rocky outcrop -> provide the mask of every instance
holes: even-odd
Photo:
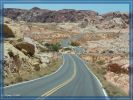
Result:
[[[108,70],[115,73],[121,73],[121,66],[119,64],[115,63],[111,64],[108,65]]]
[[[28,60],[28,57],[22,53],[22,52],[17,49],[11,44],[9,42],[5,42],[4,45],[4,70],[5,76],[7,76],[11,74],[12,73],[18,73],[19,75],[19,69],[22,68],[23,60],[22,59]]]
[[[93,11],[85,10],[81,10],[65,9],[57,11],[53,11],[44,9],[40,9],[40,8],[35,7],[33,8],[29,10],[27,10],[13,9],[9,8],[5,9],[5,16],[15,20],[22,20],[32,22],[73,22],[81,20],[85,18],[86,17],[90,17],[97,16],[98,13]]]
[[[56,56],[51,53],[44,52],[42,53],[35,53],[34,45],[31,44],[26,42],[20,42],[14,41],[16,42],[11,44],[9,40],[8,41],[4,41],[4,57],[3,61],[4,65],[4,83],[5,85],[9,85],[15,83],[28,80],[34,78],[33,76],[33,72],[35,76],[38,77],[38,74],[35,73],[46,73],[46,67],[53,62],[54,58],[57,60],[57,59],[59,59],[54,57]],[[33,55],[34,53],[34,57]]]
[[[48,10],[46,9],[42,9],[35,7],[29,10],[14,9],[10,8],[6,8],[5,11],[4,16],[10,18],[14,20],[30,22],[40,22],[44,23],[45,22],[49,23],[54,22],[58,23],[67,22],[76,22],[83,21],[89,23],[89,24],[97,26],[99,28],[101,27],[99,26],[100,24],[102,28],[113,28],[117,26],[123,27],[127,27],[127,24],[129,24],[129,15],[126,13],[116,12],[112,12],[105,14],[101,15],[94,11],[88,10],[82,10],[66,9],[55,11]]]
[[[129,21],[129,17],[128,13],[114,12],[110,12],[102,15],[105,20],[110,20],[114,18],[120,18],[124,20],[126,24],[127,23],[128,25]]]
[[[116,56],[118,57],[112,57],[114,58],[110,59],[110,64],[106,67],[108,67],[108,71],[114,72],[114,73],[118,74],[125,73],[123,74],[128,74],[129,72],[129,63],[128,58],[124,58],[120,56]]]
[[[15,46],[15,47],[23,52],[27,55],[30,54],[28,55],[33,56],[35,52],[35,46],[32,44],[25,42],[19,42],[21,43],[17,43]]]
[[[4,24],[4,37],[6,38],[10,38],[15,37],[15,35],[13,31],[12,30],[8,25]]]

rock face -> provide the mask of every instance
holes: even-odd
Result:
[[[115,72],[113,73],[119,74],[123,74],[121,73],[125,74],[129,74],[129,62],[127,58],[122,57],[118,56],[119,57],[115,57],[111,59],[110,60],[110,64],[106,67],[108,67],[108,71]]]
[[[115,12],[109,12],[111,13],[107,13],[103,15],[103,18],[106,20],[110,20],[114,18],[122,18],[124,21],[125,19],[125,21],[128,25],[129,22],[128,17],[129,19],[129,15],[127,13]]]
[[[113,64],[109,64],[108,66],[108,70],[115,73],[121,73],[122,70],[120,65],[119,65],[115,63]]]
[[[98,13],[93,11],[87,10],[88,11],[84,10],[80,10],[66,9],[61,10],[57,11],[53,11],[44,9],[40,9],[40,8],[35,7],[29,10],[14,9],[10,8],[5,9],[5,16],[15,20],[22,20],[30,22],[73,22],[81,20],[85,18],[86,17],[90,17],[97,16]]]
[[[15,37],[15,35],[11,29],[8,25],[4,24],[4,37],[6,38]]]
[[[80,10],[66,9],[55,11],[48,10],[44,9],[40,9],[40,8],[35,7],[29,10],[23,10],[19,9],[7,8],[5,10],[4,16],[10,18],[14,20],[30,22],[43,22],[41,23],[48,22],[56,22],[60,23],[65,22],[71,22],[86,21],[90,24],[99,25],[102,23],[103,23],[103,26],[101,27],[111,28],[115,27],[118,24],[122,24],[122,27],[125,27],[129,20],[129,15],[125,13],[116,12],[106,13],[108,14],[99,15],[97,12],[89,10]]]

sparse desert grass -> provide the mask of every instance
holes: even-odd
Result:
[[[106,80],[104,76],[106,73],[106,66],[102,63],[105,61],[99,61],[97,64],[93,63],[89,63],[88,66],[97,77],[99,79],[103,86],[109,96],[127,96],[127,94],[120,88],[116,86],[115,86]]]
[[[62,60],[61,59],[57,59],[59,60],[54,61],[51,63],[46,67],[42,68],[39,70],[38,69],[33,71],[29,70],[30,71],[25,71],[21,70],[20,72],[20,76],[19,76],[16,74],[15,73],[13,74],[9,77],[5,79],[4,80],[4,85],[6,86],[17,83],[24,81],[26,81],[38,78],[52,73],[56,71],[60,66],[62,64]]]
[[[100,61],[95,62],[100,65],[101,65],[105,64],[104,60],[100,60]]]

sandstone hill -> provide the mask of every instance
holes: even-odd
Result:
[[[4,16],[10,18],[14,20],[20,21],[33,22],[49,23],[53,22],[57,23],[70,22],[74,22],[85,21],[83,20],[88,21],[89,24],[93,24],[94,25],[98,28],[108,28],[121,27],[126,28],[128,23],[129,23],[129,15],[126,13],[116,12],[112,12],[100,15],[99,13],[94,11],[88,10],[82,10],[66,9],[55,11],[48,10],[46,9],[42,9],[35,7],[29,10],[18,9],[12,8],[5,8],[4,12]],[[102,22],[102,26],[101,24]]]

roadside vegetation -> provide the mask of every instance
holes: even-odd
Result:
[[[66,51],[70,50],[72,49],[68,47],[63,49]]]
[[[35,70],[30,69],[26,69],[29,71],[24,71],[22,68],[19,72],[21,73],[19,74],[13,73],[17,76],[15,77],[11,76],[5,79],[4,78],[4,82],[5,86],[6,86],[17,83],[25,81],[27,81],[41,77],[52,73],[56,71],[60,66],[62,64],[62,60],[61,59],[57,59],[53,61],[46,66],[48,67],[40,68],[39,65],[37,65],[33,67],[34,69]]]
[[[73,46],[79,46],[80,45],[79,42],[75,41],[72,41],[71,44]]]
[[[54,44],[46,43],[45,45],[50,51],[54,51],[58,52],[61,47],[60,43],[54,43],[56,44],[52,43]]]
[[[109,96],[127,96],[127,94],[120,88],[116,86],[115,86],[106,80],[104,76],[106,73],[107,68],[106,70],[107,67],[104,65],[104,61],[102,60],[100,61],[98,61],[94,63],[91,63],[89,62],[88,66],[97,77],[99,79],[103,86]]]

